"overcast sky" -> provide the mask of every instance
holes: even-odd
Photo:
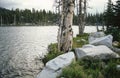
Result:
[[[15,9],[18,8],[23,9],[27,8],[28,9],[33,9],[31,8],[40,9],[53,10],[51,11],[55,10],[53,8],[54,0],[0,0],[0,7],[8,8],[9,9],[13,9],[11,8]],[[93,12],[91,13],[99,12],[103,12],[104,11],[104,7],[105,7],[108,0],[89,0],[89,5],[88,6],[92,8],[87,10],[89,11],[87,12]],[[114,2],[117,0],[112,0]]]

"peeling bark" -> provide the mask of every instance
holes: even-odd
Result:
[[[82,9],[83,11],[82,4],[82,0],[79,0],[79,35],[82,34],[83,30],[82,31],[83,25],[83,20]]]
[[[87,1],[85,0],[79,0],[79,35],[82,34],[83,34],[85,26],[86,15],[87,11],[86,13],[87,5],[86,7]],[[83,1],[84,7],[82,4]]]
[[[62,8],[61,19],[60,26],[58,32],[58,49],[61,51],[66,52],[71,50],[72,49],[72,45],[73,41],[72,42],[73,36],[72,23],[73,19],[74,7],[74,0],[62,0]]]

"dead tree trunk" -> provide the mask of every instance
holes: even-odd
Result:
[[[73,36],[72,23],[73,19],[74,7],[74,0],[62,0],[62,11],[61,16],[61,20],[60,24],[61,22],[58,32],[58,49],[61,51],[66,52],[71,50],[72,49],[72,45],[73,41],[72,42]]]
[[[84,21],[86,21],[87,9],[87,2],[88,1],[84,0],[84,8],[83,21],[83,25],[82,30],[83,30],[82,32],[83,34],[84,30],[86,22]]]
[[[2,25],[2,15],[1,17],[1,27]]]
[[[83,34],[85,26],[86,15],[87,11],[86,13],[86,8],[87,6],[86,5],[87,1],[85,0],[79,0],[79,35],[82,34]],[[82,4],[83,1],[84,7]]]
[[[83,20],[82,9],[83,9],[82,6],[82,0],[79,0],[79,35],[82,34],[83,30],[82,31],[83,24]]]

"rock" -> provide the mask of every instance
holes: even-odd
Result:
[[[117,70],[120,70],[120,65],[117,65]]]
[[[114,47],[115,45],[116,47],[119,46],[119,42],[115,41],[112,43]]]
[[[89,45],[85,45],[81,48],[91,48],[96,46],[92,45],[88,44]]]
[[[86,40],[85,39],[81,39],[82,42],[86,42]]]
[[[117,53],[120,53],[120,48],[113,47],[112,50]]]
[[[106,35],[102,32],[94,32],[96,33],[91,33],[89,36],[89,40],[88,38],[89,42],[91,42],[98,38],[103,37]]]
[[[107,47],[103,45],[97,46],[89,45],[85,45],[87,46],[83,46],[83,48],[76,48],[75,51],[77,58],[80,59],[84,57],[88,56],[101,59],[105,59],[114,58],[118,58],[119,56],[119,55],[115,53],[110,49]]]
[[[88,42],[84,39],[79,39],[81,40],[76,40],[76,42]]]
[[[39,73],[41,74],[38,74],[37,78],[55,78],[61,73],[61,69],[57,71],[52,70],[46,67],[42,70],[43,71]]]
[[[82,40],[76,40],[76,42],[80,42]]]
[[[111,35],[107,35],[107,36],[99,38],[97,38],[94,40],[90,42],[90,44],[98,46],[96,45],[105,45],[110,48],[112,48],[112,44],[113,36]]]
[[[47,62],[45,67],[42,71],[42,72],[39,73],[37,77],[38,78],[55,78],[60,75],[61,72],[63,68],[71,64],[71,63],[75,58],[75,56],[73,52],[68,52],[68,53],[61,55],[52,60],[48,62]]]

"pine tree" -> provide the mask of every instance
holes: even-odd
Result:
[[[108,0],[108,4],[107,9],[105,13],[105,23],[107,27],[107,31],[112,25],[113,27],[113,20],[114,14],[113,9],[113,5],[111,0]]]
[[[115,16],[114,17],[115,21],[114,26],[118,27],[120,30],[120,0],[118,0],[116,3],[114,10],[115,10]]]

